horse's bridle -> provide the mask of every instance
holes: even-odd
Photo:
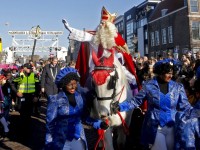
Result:
[[[113,92],[111,96],[112,97],[98,97],[97,95],[97,101],[112,100],[110,104],[110,109],[113,102],[114,102],[114,98],[117,96],[122,92],[120,91],[117,95],[116,92],[116,84],[118,77],[118,73],[114,64],[113,67],[106,66],[102,65],[103,66],[95,66],[94,68],[94,72],[98,70],[106,70],[110,76],[111,80],[110,79],[110,83],[112,79],[113,81],[113,85],[114,83],[112,90],[113,88]],[[115,71],[115,73],[113,77],[109,72],[110,70]]]
[[[118,74],[116,68],[115,67],[101,66],[95,66],[94,69],[94,71],[101,70],[106,70],[112,79],[110,80],[114,80],[113,83],[114,84],[113,87],[113,95],[112,93],[111,97],[98,97],[97,95],[97,100],[100,101],[104,100],[108,100],[115,99],[113,98],[117,96],[116,94],[115,96],[116,88],[116,82],[118,78]],[[115,71],[115,75],[113,76],[107,71],[111,71],[109,70]]]

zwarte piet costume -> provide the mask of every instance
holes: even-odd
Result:
[[[136,96],[131,99],[119,104],[119,108],[121,112],[136,108],[137,107],[144,103],[146,99],[148,108],[145,117],[141,137],[140,139],[142,144],[153,149],[150,150],[173,150],[174,140],[174,134],[175,116],[177,112],[177,108],[183,112],[187,111],[189,112],[192,108],[187,98],[183,85],[175,82],[171,80],[167,83],[163,83],[161,79],[157,76],[152,79],[152,80],[144,82],[142,88]],[[165,64],[169,67],[169,72],[171,71],[170,66],[175,66],[177,61],[170,59],[165,59],[167,60],[160,61],[155,64],[155,68]],[[164,71],[166,70],[161,70],[160,73]],[[168,72],[163,73],[167,74]]]
[[[61,150],[65,149],[66,150],[71,149],[70,145],[73,145],[74,142],[77,147],[77,150],[80,149],[87,149],[87,144],[85,136],[84,129],[81,123],[81,121],[82,121],[87,124],[92,126],[96,129],[101,129],[100,124],[101,126],[102,121],[98,120],[92,118],[88,116],[86,105],[83,100],[81,96],[78,92],[75,91],[74,95],[70,95],[66,94],[66,92],[62,90],[56,95],[50,95],[48,101],[47,111],[46,118],[46,135],[45,150]],[[72,75],[77,74],[77,70],[73,68],[67,68],[69,67],[62,69],[57,75],[55,83],[59,86],[59,82],[67,75],[72,74]],[[74,106],[71,102],[70,104],[70,98],[72,98],[75,97],[75,104]],[[78,141],[83,141],[82,143]],[[80,144],[81,148],[78,146]],[[84,148],[81,147],[84,145]]]

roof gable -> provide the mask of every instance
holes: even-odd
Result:
[[[149,20],[151,21],[155,20],[161,17],[162,17],[162,10],[167,9],[168,9],[165,15],[166,15],[174,11],[183,7],[184,7],[184,0],[167,0],[160,2],[157,6],[155,11],[154,12],[154,13],[151,19]]]

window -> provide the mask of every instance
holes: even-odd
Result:
[[[121,22],[121,31],[123,31],[123,22]]]
[[[133,45],[131,38],[133,37],[133,35],[129,35],[128,37],[127,35],[127,45],[129,49],[132,49]]]
[[[193,21],[192,24],[192,34],[193,40],[200,40],[199,29],[199,22],[195,21]]]
[[[167,58],[167,50],[164,50],[163,53],[163,58]]]
[[[169,9],[164,9],[161,11],[162,17],[165,16],[168,10]]]
[[[172,26],[170,27],[168,27],[168,37],[169,43],[173,43],[173,39]]]
[[[131,21],[127,23],[127,35],[133,34],[133,21]]]
[[[154,9],[154,6],[150,6],[151,9]]]
[[[200,48],[194,48],[193,51],[193,55],[196,60],[196,54],[199,52]]]
[[[160,45],[159,40],[159,32],[157,30],[155,33],[155,38],[156,46]]]
[[[133,22],[133,28],[134,32],[133,30],[134,34],[136,34],[137,30],[137,23],[135,22]]]
[[[141,27],[144,26],[144,20],[143,19],[139,21],[142,23],[140,23]]]
[[[142,27],[141,26],[141,21],[139,21],[138,24],[138,28]]]
[[[147,24],[147,18],[146,18],[139,20],[137,23],[137,28],[143,27],[143,26]]]
[[[162,44],[166,44],[166,29],[164,29],[166,28],[162,29]]]
[[[131,19],[131,15],[128,15],[127,18],[127,20]]]
[[[146,29],[145,31],[145,40],[149,39],[148,38],[148,34]]]
[[[118,30],[120,33],[121,29],[121,24],[118,24]]]
[[[160,54],[159,50],[157,53],[156,51],[156,59],[158,59],[158,55],[160,55]]]
[[[190,11],[194,13],[197,12],[198,12],[198,1],[196,0],[190,0]]]
[[[154,57],[154,52],[151,52],[151,57]]]
[[[127,34],[126,32],[127,41],[127,45],[131,52],[132,48],[133,50],[133,45],[131,39],[133,36],[133,21],[131,21],[127,23],[126,28]]]
[[[144,25],[148,24],[147,23],[147,18],[142,19],[144,20]]]
[[[154,32],[152,32],[151,35],[151,46],[155,46],[155,45]]]

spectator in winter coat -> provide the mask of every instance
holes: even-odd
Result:
[[[55,56],[54,58],[53,56],[51,64],[46,65],[44,68],[43,73],[42,71],[41,82],[41,90],[44,94],[45,91],[47,97],[49,97],[49,95],[54,95],[58,93],[58,89],[55,83],[55,81],[56,77],[60,70],[60,68],[57,64],[58,60]]]

